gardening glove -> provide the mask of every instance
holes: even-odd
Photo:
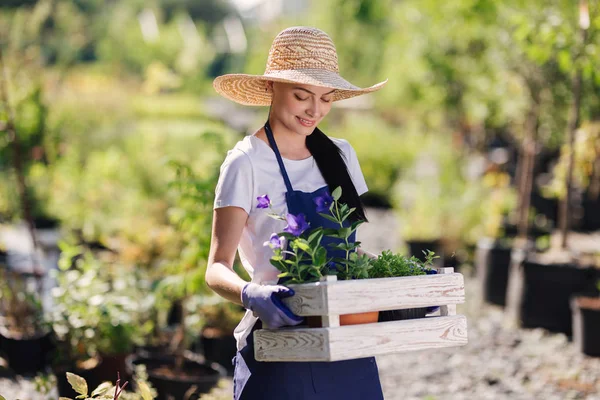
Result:
[[[275,329],[284,326],[291,326],[300,324],[304,318],[294,315],[282,301],[282,299],[293,296],[295,292],[291,289],[280,285],[261,285],[254,283],[247,283],[242,290],[242,302],[245,308],[252,311],[254,315],[260,319],[267,328]]]

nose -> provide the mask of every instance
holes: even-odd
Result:
[[[306,115],[310,116],[312,118],[318,118],[320,117],[322,112],[323,112],[321,108],[322,107],[321,102],[313,97],[309,103],[308,107],[306,110]]]
[[[312,118],[318,118],[320,114],[321,110],[320,109],[320,105],[318,100],[312,99],[309,104],[309,106],[306,110],[306,114]]]

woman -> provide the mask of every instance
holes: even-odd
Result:
[[[328,363],[316,362],[257,362],[254,358],[253,331],[263,326],[273,328],[300,324],[303,320],[284,306],[280,299],[294,294],[291,290],[278,284],[278,270],[268,262],[273,250],[264,244],[273,232],[282,232],[285,223],[268,217],[266,211],[257,208],[257,197],[267,194],[276,213],[305,214],[311,227],[324,226],[324,219],[315,212],[314,198],[341,185],[343,194],[340,201],[356,208],[356,218],[366,219],[359,196],[368,190],[352,145],[345,140],[329,138],[316,127],[330,110],[333,102],[380,89],[386,81],[362,90],[339,76],[336,50],[329,36],[318,29],[306,27],[292,27],[279,33],[272,44],[264,76],[236,74],[224,75],[215,79],[214,87],[220,94],[241,104],[270,106],[268,121],[255,133],[246,137],[230,150],[222,166],[216,190],[212,237],[206,282],[218,294],[248,310],[235,331],[238,349],[234,362],[234,399],[365,399],[374,400],[383,398],[375,358],[369,358]],[[237,248],[244,267],[253,279],[250,283],[241,279],[232,269]]]

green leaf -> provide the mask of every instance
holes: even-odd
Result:
[[[112,384],[109,382],[104,382],[98,386],[91,394],[91,398],[92,397],[104,394],[105,393],[110,389],[112,388]]]
[[[272,259],[270,261],[271,265],[272,265],[276,268],[281,271],[285,268],[285,266],[281,261],[277,261]]]
[[[351,229],[347,228],[340,228],[339,231],[340,237],[347,239],[352,233]]]
[[[316,251],[314,256],[313,257],[313,263],[316,265],[322,265],[326,263],[327,259],[327,252],[325,248],[321,247]]]
[[[296,241],[298,248],[306,252],[309,252],[310,254],[311,248],[309,244],[306,240],[302,239],[300,239]]]
[[[323,229],[317,229],[319,230],[315,230],[308,238],[308,242],[313,246],[315,246],[319,244],[323,236]]]
[[[137,381],[138,389],[141,395],[143,400],[153,400],[153,398],[151,390],[148,385],[145,381]]]
[[[78,393],[82,395],[87,397],[88,392],[88,388],[86,380],[80,376],[77,375],[69,372],[66,373],[67,380],[74,390]]]
[[[319,213],[319,215],[335,223],[339,224],[339,221],[335,218],[330,215],[322,213]]]
[[[365,222],[364,220],[360,220],[353,222],[350,229],[353,231],[355,231],[359,226]]]
[[[342,193],[342,189],[341,186],[338,186],[332,193],[332,199],[333,197],[334,201],[338,201],[341,197]]]
[[[6,400],[1,394],[0,396],[0,400]]]
[[[348,210],[348,212],[343,215],[342,222],[346,220],[356,209],[357,208],[352,208]]]
[[[330,248],[335,249],[346,251],[347,250],[351,251],[358,247],[359,246],[355,243],[347,243],[349,244],[343,243],[330,243],[329,246]],[[353,252],[350,256],[351,258],[354,253]]]

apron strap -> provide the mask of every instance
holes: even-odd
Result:
[[[277,146],[268,120],[267,121],[264,126],[267,137],[271,147],[273,150],[277,159],[287,190],[290,194],[294,191],[284,165],[283,160]]]

